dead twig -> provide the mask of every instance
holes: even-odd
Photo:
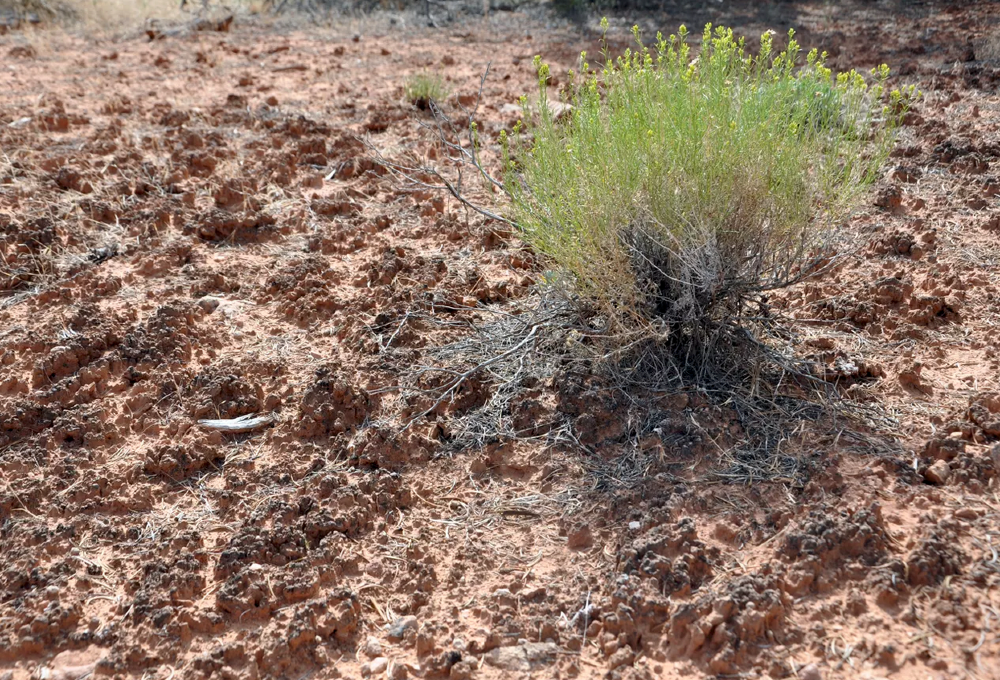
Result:
[[[250,432],[268,425],[275,423],[277,419],[273,414],[258,415],[254,414],[248,414],[237,418],[227,419],[204,419],[197,421],[200,426],[207,429],[212,429],[232,434],[236,434]]]

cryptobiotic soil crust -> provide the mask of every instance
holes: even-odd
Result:
[[[556,89],[581,49],[598,52],[595,34],[506,13],[434,30],[377,17],[348,27],[288,29],[238,20],[222,32],[187,26],[112,39],[52,31],[0,35],[0,678],[492,678],[1000,678],[1000,447],[1000,133],[998,6],[986,3],[925,4],[902,13],[867,5],[727,5],[693,16],[680,9],[658,26],[712,19],[748,33],[797,26],[803,43],[827,49],[835,68],[885,63],[923,91],[880,184],[850,224],[857,250],[841,268],[771,299],[792,321],[801,353],[821,362],[849,398],[884,414],[866,437],[809,421],[780,445],[784,473],[757,480],[728,477],[725,450],[742,432],[736,415],[692,389],[664,397],[656,434],[633,442],[627,408],[614,394],[548,381],[515,405],[521,427],[540,427],[557,407],[569,420],[577,445],[550,446],[544,437],[452,451],[447,411],[402,430],[390,387],[434,345],[462,336],[462,323],[530,295],[545,268],[513,235],[438,193],[409,190],[372,161],[365,137],[390,158],[439,156],[429,115],[402,100],[404,78],[420,71],[445,73],[452,92],[441,108],[455,119],[474,104],[486,63],[492,61],[477,119],[488,141],[517,120],[516,99],[533,88],[532,56],[552,62]],[[271,413],[272,424],[231,435],[197,422]],[[614,21],[609,38],[624,46],[630,21]],[[486,381],[461,398],[472,405],[491,389]],[[406,317],[418,308],[438,319]]]

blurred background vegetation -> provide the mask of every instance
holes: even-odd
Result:
[[[601,14],[620,15],[627,12],[660,13],[683,17],[693,23],[710,20],[713,13],[724,11],[750,14],[758,18],[782,19],[793,5],[809,4],[834,12],[841,6],[869,6],[884,10],[913,12],[940,3],[936,0],[820,0],[810,3],[793,0],[0,0],[0,23],[8,26],[83,23],[98,26],[121,26],[148,19],[168,20],[186,17],[226,14],[278,15],[301,14],[315,19],[333,15],[357,15],[380,11],[405,12],[434,19],[431,24],[446,22],[498,12],[524,11],[582,23]]]

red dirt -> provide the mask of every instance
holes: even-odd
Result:
[[[422,422],[400,434],[383,389],[399,378],[387,341],[418,362],[437,335],[403,317],[426,299],[457,304],[456,319],[476,316],[471,307],[525,296],[544,268],[514,238],[437,194],[408,192],[376,165],[357,136],[366,134],[387,155],[435,153],[427,115],[401,100],[405,76],[426,70],[449,73],[448,114],[473,101],[487,60],[494,65],[483,92],[479,130],[490,140],[514,120],[509,106],[533,86],[532,55],[545,55],[558,83],[582,48],[596,55],[595,41],[569,28],[548,31],[515,13],[444,29],[414,30],[377,19],[354,41],[350,32],[234,23],[227,33],[182,29],[109,42],[62,33],[0,36],[0,432],[0,678],[107,676],[117,678],[551,677],[1000,678],[1000,500],[996,495],[1000,465],[1000,97],[1000,63],[983,58],[1000,18],[997,4],[933,5],[893,16],[867,7],[775,4],[774,15],[738,4],[707,14],[750,35],[792,23],[805,45],[829,49],[835,68],[886,63],[924,91],[877,192],[851,222],[860,249],[849,263],[772,301],[794,319],[803,347],[850,387],[847,394],[892,414],[893,447],[804,425],[786,447],[799,473],[749,484],[725,483],[719,447],[741,431],[735,416],[692,393],[666,399],[660,437],[641,443],[641,475],[616,480],[629,435],[625,410],[608,394],[571,396],[580,448],[519,441],[446,455],[447,422]],[[276,424],[242,436],[208,431],[197,420],[274,413]],[[520,407],[525,424],[535,426],[551,397],[569,386],[547,385]],[[628,21],[609,34],[625,45]]]

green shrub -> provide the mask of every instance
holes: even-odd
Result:
[[[580,23],[584,21],[590,8],[587,0],[552,0],[552,8],[558,14],[572,21]]]
[[[535,57],[541,85],[537,107],[522,99],[526,115],[510,136],[503,133],[504,183],[512,200],[511,218],[534,249],[550,258],[583,300],[602,313],[612,328],[671,336],[685,346],[724,326],[738,326],[751,304],[766,291],[808,277],[828,263],[839,228],[886,158],[910,93],[884,92],[887,67],[875,70],[873,88],[855,71],[834,76],[814,49],[798,68],[799,48],[791,31],[787,50],[774,55],[771,33],[763,35],[756,57],[727,29],[707,26],[699,56],[693,57],[685,28],[665,39],[658,34],[655,49],[644,47],[635,28],[637,47],[612,61],[605,50],[605,67],[593,73],[582,54],[580,74],[569,73],[571,111],[560,116],[547,95],[548,67]]]
[[[440,76],[431,74],[418,74],[409,78],[404,87],[404,93],[407,100],[422,110],[428,109],[431,102],[438,103],[448,96],[448,89]]]

